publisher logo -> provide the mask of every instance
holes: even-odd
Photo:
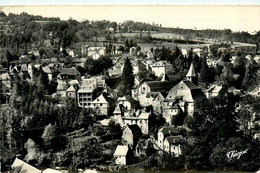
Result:
[[[239,152],[235,150],[231,151],[226,154],[227,158],[235,158],[240,159],[240,158],[242,155],[247,153],[248,149],[247,149],[243,151],[239,151]]]

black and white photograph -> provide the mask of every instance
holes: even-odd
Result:
[[[214,0],[210,1],[202,0],[161,0],[125,0],[59,0],[53,1],[9,0],[0,2],[0,173],[106,173],[113,172],[128,173],[186,173],[190,172],[205,173],[221,172],[260,173],[260,0]]]

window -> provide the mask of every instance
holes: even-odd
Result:
[[[96,104],[93,105],[96,106]]]
[[[102,103],[99,105],[102,106]]]

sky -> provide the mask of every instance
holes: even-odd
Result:
[[[190,4],[197,5],[206,5],[204,4],[211,5],[260,5],[260,1],[258,0],[130,0],[79,0],[30,0],[0,0],[3,2],[0,2],[0,6],[5,5],[107,5],[111,4],[116,5],[148,5],[146,4],[155,5],[159,4],[170,5],[192,5]]]
[[[260,0],[249,0],[245,1],[235,0],[187,0],[137,0],[133,1],[115,0],[111,1],[107,0],[54,0],[43,0],[39,1],[19,0],[8,0],[4,1],[0,0],[0,10],[4,11],[6,14],[13,13],[17,14],[24,12],[35,15],[41,15],[45,17],[60,17],[63,21],[72,18],[80,21],[85,20],[106,20],[115,21],[120,23],[126,20],[131,20],[149,23],[162,24],[163,27],[175,27],[190,29],[230,29],[233,31],[246,31],[250,33],[253,33],[260,30]]]

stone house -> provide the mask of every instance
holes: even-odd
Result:
[[[102,93],[101,95],[94,100],[91,104],[91,107],[96,110],[102,115],[108,115],[109,106],[109,102],[106,99]]]
[[[134,125],[127,125],[125,129],[123,130],[122,139],[123,144],[126,145],[130,146],[131,149],[135,148],[135,145],[136,147],[138,140],[139,142],[139,138],[142,136],[142,132],[140,128],[137,124],[132,124]]]
[[[158,140],[158,146],[162,149],[164,149],[164,142],[167,137],[179,135],[180,134],[180,130],[179,129],[172,126],[166,126],[162,127],[162,128],[158,130],[157,136]]]
[[[122,121],[122,122],[121,126],[126,127],[124,126],[130,125],[137,124],[140,128],[141,129],[143,134],[148,134],[149,130],[149,120],[151,113],[149,112],[145,112],[137,111],[135,112],[132,110],[129,111],[124,113],[124,116],[121,117]]]
[[[183,140],[183,136],[181,135],[178,135],[174,136],[170,136],[165,138],[164,143],[163,149],[166,153],[167,152],[171,154],[174,154],[175,157],[179,157],[181,154],[181,144]]]

